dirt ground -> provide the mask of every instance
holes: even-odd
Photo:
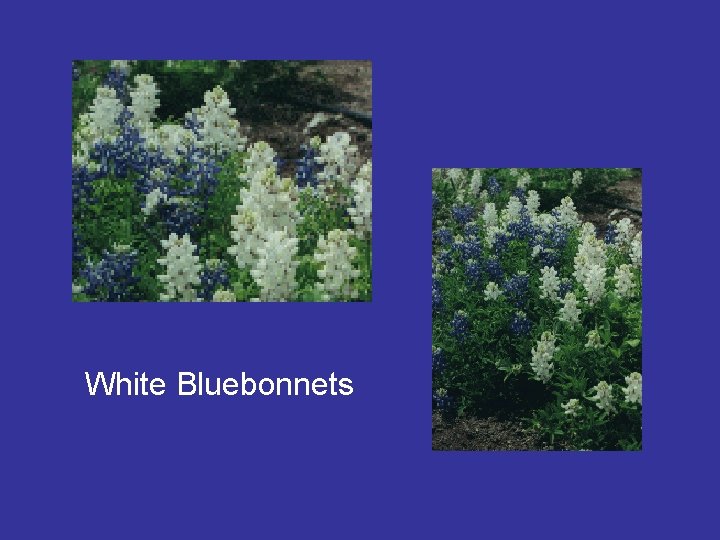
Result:
[[[582,219],[594,223],[600,235],[604,235],[608,222],[628,218],[632,221],[637,230],[642,230],[642,200],[641,175],[619,182],[609,190],[608,197],[579,208],[579,213]]]
[[[432,418],[432,450],[484,450],[488,451],[501,450],[545,450],[550,448],[544,446],[539,436],[530,430],[525,428],[520,421],[502,420],[495,418],[460,418],[449,421],[445,420],[440,413],[434,412]]]
[[[324,138],[339,131],[345,131],[350,134],[363,162],[372,157],[372,129],[369,124],[347,113],[357,113],[362,117],[372,119],[372,65],[370,61],[320,61],[302,68],[297,86],[288,89],[287,101],[283,103],[251,103],[238,105],[237,117],[249,142],[265,140],[276,150],[277,154],[288,161],[281,172],[285,176],[293,176],[295,171],[293,160],[299,158],[299,146],[308,142],[315,134]],[[324,120],[315,127],[305,130],[317,113],[323,114]]]

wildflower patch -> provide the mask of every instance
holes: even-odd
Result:
[[[555,448],[592,449],[640,449],[642,404],[641,346],[642,332],[642,233],[627,219],[609,223],[607,231],[596,231],[594,224],[582,221],[572,198],[565,196],[545,212],[541,195],[531,188],[536,170],[510,169],[433,169],[432,351],[433,409],[450,416],[513,416],[523,418]],[[567,169],[559,177],[568,179],[568,190],[581,185],[582,171]],[[608,178],[616,174],[612,170],[601,177]]]
[[[206,90],[203,101],[179,119],[157,117],[163,95],[151,74],[133,73],[134,62],[112,61],[105,79],[94,89],[77,65],[73,64],[73,145],[72,168],[73,300],[78,301],[219,301],[367,301],[371,299],[372,160],[362,160],[350,133],[338,132],[323,138],[313,137],[301,148],[294,179],[280,175],[285,160],[265,141],[247,141],[241,134],[229,96],[220,84]],[[203,63],[174,61],[168,69],[203,69]]]

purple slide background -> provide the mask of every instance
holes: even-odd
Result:
[[[173,5],[125,2],[70,8],[64,5],[7,7],[3,39],[3,293],[3,528],[6,538],[370,538],[427,538],[461,534],[495,538],[708,537],[717,477],[713,440],[716,436],[717,352],[708,350],[717,320],[716,252],[717,204],[717,18],[701,3],[545,3],[527,6],[512,1],[460,11],[447,1],[432,8],[398,8],[391,2],[275,5],[265,13],[244,3]],[[374,300],[368,304],[73,305],[70,301],[70,60],[74,58],[270,58],[372,59],[374,84]],[[443,166],[536,167],[644,167],[644,302],[644,451],[636,453],[443,453],[430,450],[430,169]],[[201,370],[213,376],[336,376],[352,378],[356,392],[350,398],[178,398],[174,392],[176,372]],[[84,370],[143,371],[166,378],[172,391],[162,398],[89,398],[84,383]]]

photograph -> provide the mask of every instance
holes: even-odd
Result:
[[[72,65],[72,302],[369,302],[372,296],[372,62],[359,60],[73,60]]]
[[[445,168],[432,170],[432,449],[442,450],[642,450],[642,170],[629,168]]]

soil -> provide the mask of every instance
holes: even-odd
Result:
[[[432,450],[484,450],[488,451],[503,450],[547,450],[551,448],[544,445],[539,435],[527,428],[518,420],[508,420],[491,417],[487,418],[458,418],[450,420],[445,420],[439,412],[434,412],[432,418]]]
[[[249,143],[263,140],[269,143],[280,157],[287,161],[281,170],[282,176],[294,176],[295,170],[294,160],[300,157],[300,145],[305,144],[315,135],[325,138],[339,131],[348,132],[357,148],[362,163],[372,157],[372,129],[368,122],[352,116],[353,112],[371,119],[372,111],[372,65],[370,61],[319,61],[302,67],[299,76],[299,83],[287,88],[282,102],[261,102],[240,104],[236,107],[238,120]],[[320,112],[326,120],[313,128],[306,130],[307,125]]]
[[[589,221],[595,224],[599,235],[604,235],[607,225],[611,221],[615,221],[625,218],[629,218],[637,230],[642,230],[642,200],[641,175],[636,177],[621,181],[611,188],[603,197],[579,207],[578,212],[584,221]]]

